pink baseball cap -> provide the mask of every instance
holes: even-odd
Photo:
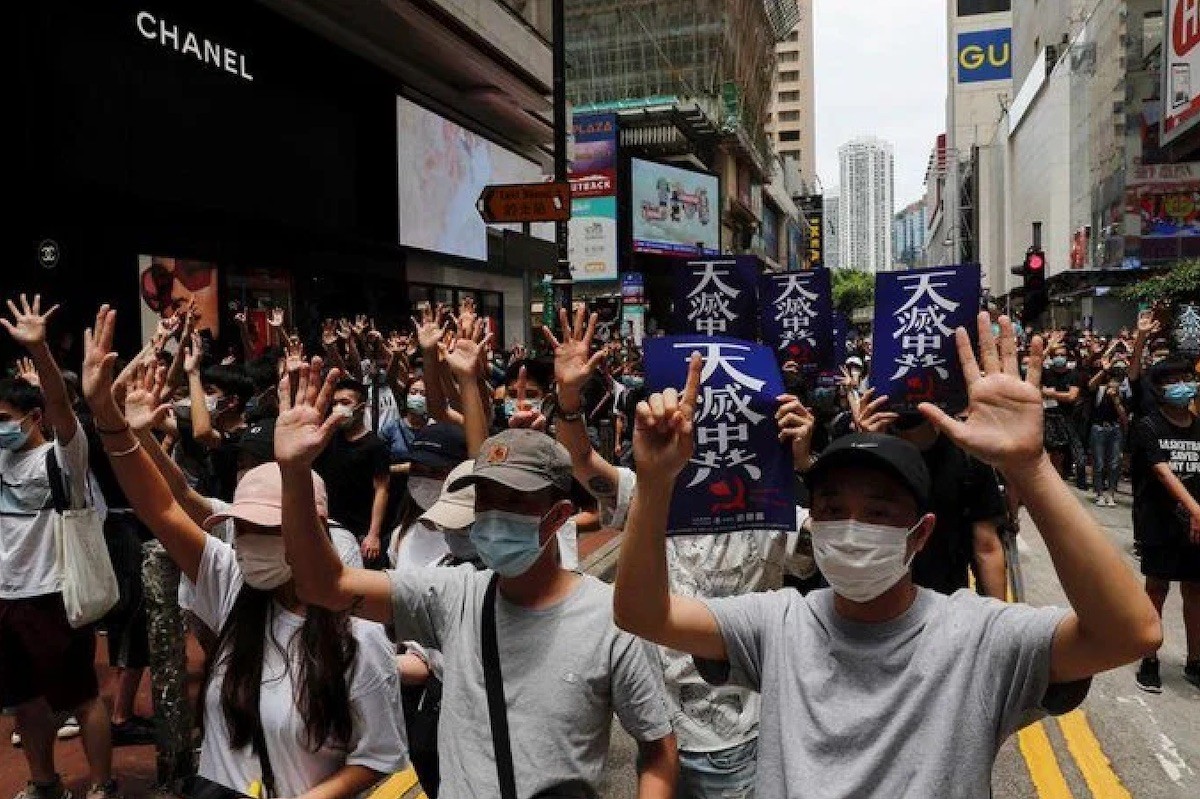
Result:
[[[238,519],[263,527],[280,527],[282,523],[282,476],[277,462],[270,462],[254,468],[247,472],[237,484],[232,504],[225,512],[213,515],[206,519],[203,526],[207,529],[230,519]],[[324,481],[317,473],[311,472],[318,517],[328,519],[328,499]]]

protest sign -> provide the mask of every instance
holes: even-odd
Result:
[[[693,332],[705,335],[720,335],[752,341],[757,340],[757,280],[760,269],[758,259],[753,256],[737,256],[733,258],[690,261],[678,270],[674,301],[675,331],[686,334]]]
[[[802,373],[811,374],[833,368],[832,308],[830,275],[827,269],[816,269],[802,272],[764,274],[759,279],[759,317],[763,343],[772,348],[780,364],[790,361],[798,364]]]

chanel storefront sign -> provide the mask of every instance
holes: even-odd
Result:
[[[253,81],[254,77],[247,68],[245,55],[221,44],[199,36],[195,33],[181,28],[146,11],[139,11],[135,18],[135,24],[140,34],[145,38],[184,55],[192,57],[204,65],[224,71],[247,81]]]

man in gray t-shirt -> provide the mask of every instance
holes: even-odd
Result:
[[[1045,541],[1072,610],[1038,609],[980,597],[964,590],[946,598],[915,587],[908,567],[931,535],[936,519],[929,511],[930,479],[919,450],[903,440],[882,434],[853,434],[831,444],[805,475],[812,493],[811,524],[815,559],[832,589],[803,596],[788,592],[704,600],[668,594],[663,538],[674,480],[692,455],[692,425],[702,363],[695,354],[683,395],[670,389],[639,408],[634,443],[639,478],[618,566],[614,610],[619,626],[652,641],[693,655],[707,679],[744,684],[762,691],[757,790],[758,796],[842,799],[865,797],[988,797],[995,754],[1006,737],[1046,712],[1061,713],[1081,703],[1092,675],[1133,661],[1161,641],[1161,627],[1152,605],[1137,596],[1138,582],[1092,516],[1079,504],[1053,468],[1042,447],[1040,376],[1042,341],[1034,340],[1028,379],[1020,379],[1012,324],[1002,316],[999,346],[992,335],[989,317],[980,315],[978,363],[964,329],[955,333],[970,400],[964,423],[927,404],[920,407],[925,416],[965,451],[999,469],[1024,501]]]

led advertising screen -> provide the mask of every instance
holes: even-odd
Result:
[[[397,133],[399,188],[399,232],[401,245],[481,261],[487,258],[487,228],[475,206],[480,194],[487,185],[542,182],[543,174],[540,166],[404,98],[397,97]],[[534,228],[537,237],[553,240],[553,225],[539,225]]]
[[[633,248],[636,252],[690,255],[720,255],[719,180],[714,175],[634,158],[631,163],[631,196]]]
[[[573,279],[582,281],[615,280],[618,276],[617,199],[616,161],[617,157],[617,117],[613,114],[577,116],[573,122],[574,154],[569,176],[572,190],[572,217],[569,223],[569,257]]]

